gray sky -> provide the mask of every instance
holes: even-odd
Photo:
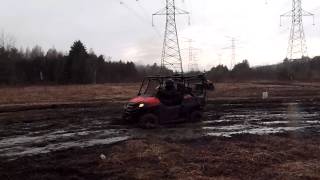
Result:
[[[165,0],[43,0],[0,0],[0,28],[14,36],[18,47],[32,47],[39,44],[46,50],[52,47],[67,52],[73,41],[79,39],[83,41],[88,49],[92,48],[97,54],[102,54],[106,56],[112,56],[114,60],[132,60],[139,63],[150,64],[155,62],[160,63],[165,17],[155,17],[155,28],[151,24],[151,14],[164,7]],[[237,63],[247,58],[251,65],[262,65],[280,62],[286,55],[289,33],[290,19],[283,19],[283,26],[279,27],[280,15],[291,9],[291,0],[268,0],[267,5],[265,0],[225,0],[221,1],[213,0],[183,0],[176,0],[177,6],[191,12],[191,25],[188,27],[188,21],[186,16],[177,17],[181,49],[188,47],[185,38],[191,38],[195,41],[194,46],[202,50],[197,54],[201,69],[222,63],[230,66],[231,50],[222,49],[231,45],[231,40],[226,36],[233,36],[238,38],[236,55]],[[316,26],[312,26],[312,18],[306,16],[304,23],[309,55],[314,56],[320,54],[320,16],[320,0],[304,0],[303,9],[316,14]],[[187,51],[182,51],[185,67],[187,64]],[[121,6],[120,1],[125,2]]]

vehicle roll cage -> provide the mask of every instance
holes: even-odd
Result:
[[[194,82],[201,83],[202,87],[203,87],[204,95],[206,95],[206,88],[204,88],[206,83],[207,83],[207,78],[206,80],[205,74],[201,74],[197,75],[187,76],[181,75],[163,76],[149,76],[145,78],[144,79],[141,85],[138,95],[146,94],[146,92],[142,92],[144,93],[140,92],[142,91],[145,84],[146,83],[148,83],[146,89],[146,91],[148,90],[150,83],[150,81],[156,81],[159,83],[160,87],[162,87],[165,81],[165,80],[170,79],[174,80],[176,82],[181,83],[186,87],[190,87],[191,84],[195,84],[191,82]]]

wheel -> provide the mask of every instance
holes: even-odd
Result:
[[[190,122],[197,122],[201,121],[202,117],[203,116],[201,111],[195,110],[197,111],[193,111],[190,115],[189,120],[190,118]]]
[[[146,114],[140,117],[139,122],[139,126],[143,128],[149,129],[153,129],[157,127],[159,122],[158,119],[159,118],[155,115],[151,113],[147,114]]]

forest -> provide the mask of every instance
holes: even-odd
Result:
[[[96,55],[92,50],[88,52],[84,44],[80,41],[75,41],[71,47],[69,53],[65,55],[54,48],[50,49],[45,53],[40,46],[36,46],[31,49],[27,48],[26,50],[18,49],[12,46],[0,46],[0,84],[8,85],[31,84],[84,84],[107,83],[130,82],[138,81],[143,77],[153,72],[160,72],[160,67],[155,64],[151,66],[137,66],[132,62],[114,61],[101,55]]]
[[[246,59],[240,63],[236,64],[232,70],[229,70],[226,66],[220,65],[212,68],[208,73],[208,78],[217,82],[226,81],[254,81],[258,80],[281,81],[305,81],[303,82],[312,81],[320,81],[320,56],[315,56],[317,57],[311,58],[305,57],[301,59],[290,60],[286,59],[282,62],[277,64],[264,66],[250,67],[249,63]]]

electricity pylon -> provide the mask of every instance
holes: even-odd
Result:
[[[198,58],[197,54],[194,54],[193,52],[192,56],[189,57],[189,61],[188,68],[189,72],[199,72]]]
[[[232,46],[228,47],[222,49],[231,49],[231,56],[230,69],[232,70],[236,62],[236,43],[237,39],[233,37],[227,37],[231,39],[231,45]]]
[[[189,58],[188,71],[191,72],[197,72],[199,71],[198,60],[196,54],[193,52],[198,51],[200,51],[200,49],[195,48],[192,46],[192,42],[195,42],[191,39],[190,39],[187,41],[189,45],[188,49],[189,53]]]
[[[302,58],[306,56],[307,56],[307,46],[306,42],[304,29],[303,24],[303,16],[312,16],[313,18],[313,26],[314,24],[314,14],[313,14],[302,9],[301,0],[292,0],[292,8],[289,12],[285,13],[280,16],[280,27],[281,25],[281,21],[282,17],[290,17],[291,19],[291,26],[289,42],[287,53],[287,58],[290,60]]]
[[[184,10],[180,9],[175,6],[175,0],[166,0],[166,7],[157,12],[152,15],[152,25],[153,23],[153,17],[157,15],[165,15],[166,17],[166,22],[165,33],[164,37],[162,54],[161,59],[161,73],[162,73],[164,69],[168,69],[172,70],[176,73],[180,73],[183,74],[183,68],[180,48],[176,22],[176,15],[189,15],[190,13]]]

